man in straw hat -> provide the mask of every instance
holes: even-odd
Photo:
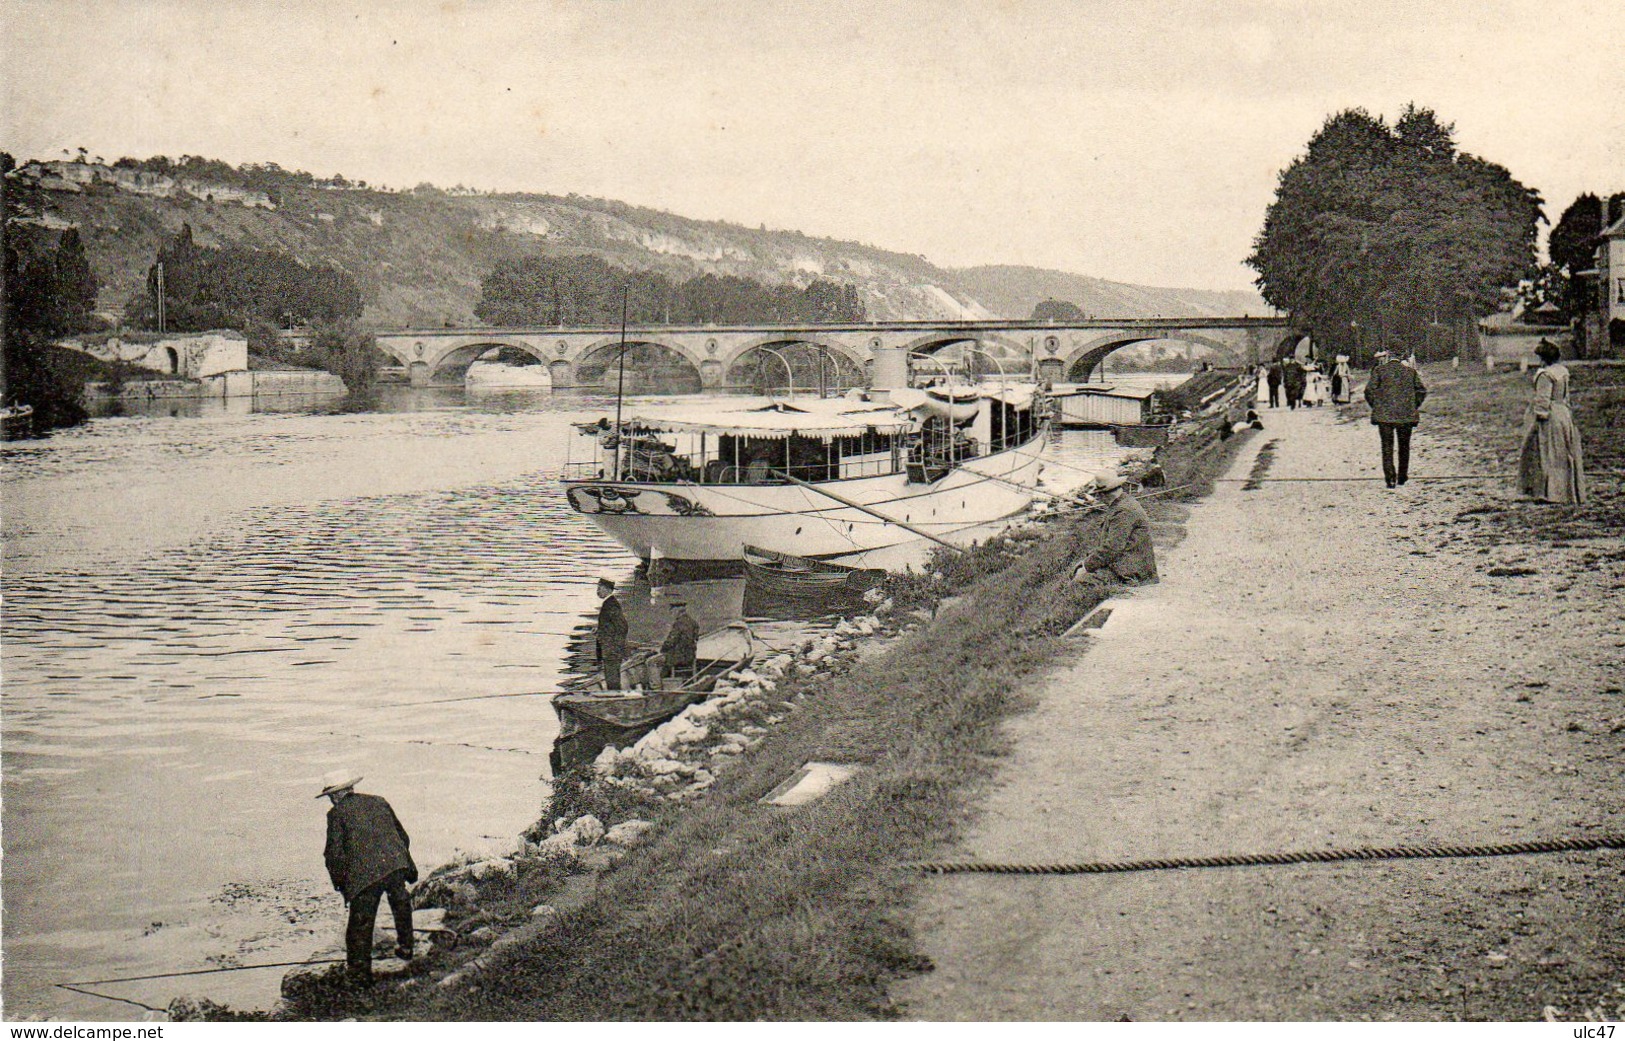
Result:
[[[1363,394],[1370,407],[1370,422],[1379,429],[1382,468],[1386,485],[1390,489],[1407,482],[1410,457],[1411,434],[1419,420],[1419,411],[1427,392],[1418,374],[1387,349],[1376,352],[1374,365]]]
[[[616,594],[616,581],[614,576],[604,572],[598,577],[597,594],[601,602],[597,618],[596,635],[596,654],[603,676],[604,690],[619,690],[621,683],[621,669],[627,650],[628,625],[622,606]]]
[[[408,960],[413,956],[414,941],[411,899],[405,885],[418,879],[418,871],[409,851],[410,838],[387,801],[382,797],[354,792],[354,787],[362,778],[348,770],[335,770],[323,777],[323,788],[316,798],[327,797],[333,802],[327,816],[327,836],[324,857],[333,884],[350,906],[346,937],[346,960],[349,977],[357,984],[368,985],[372,982],[371,958],[374,924],[380,899],[387,893],[397,932],[397,956]]]
[[[1114,471],[1103,471],[1094,477],[1093,486],[1106,505],[1098,544],[1074,570],[1073,581],[1130,584],[1156,583],[1158,579],[1149,519],[1140,503],[1124,490],[1124,479]]]

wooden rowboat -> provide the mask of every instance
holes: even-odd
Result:
[[[607,746],[626,747],[653,728],[681,713],[688,706],[706,698],[726,672],[748,666],[755,656],[754,642],[749,627],[742,622],[735,622],[702,635],[698,641],[694,676],[685,678],[664,676],[664,657],[657,651],[632,656],[622,667],[623,690],[564,691],[550,699],[559,721],[559,730],[550,759],[554,776],[591,762]]]
[[[801,557],[748,545],[743,550],[748,588],[775,596],[791,597],[804,596],[857,595],[873,588],[885,579],[886,573],[881,570],[850,567],[812,558]]]

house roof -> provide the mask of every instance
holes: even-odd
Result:
[[[1610,225],[1603,229],[1599,237],[1604,238],[1614,238],[1625,237],[1625,213],[1621,217]]]

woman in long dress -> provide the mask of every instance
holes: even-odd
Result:
[[[1585,502],[1583,463],[1580,439],[1569,404],[1570,373],[1561,362],[1557,346],[1543,339],[1536,351],[1543,364],[1535,375],[1533,397],[1525,416],[1526,431],[1520,463],[1520,491],[1543,502],[1577,504]]]

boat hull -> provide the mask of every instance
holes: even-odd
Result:
[[[741,559],[746,544],[804,557],[839,557],[891,547],[920,538],[910,527],[950,540],[956,531],[1017,514],[1030,504],[1041,467],[1038,457],[1042,435],[1004,451],[966,461],[932,484],[910,483],[906,473],[830,481],[822,485],[837,495],[884,515],[884,519],[824,496],[812,487],[784,484],[761,485],[622,482],[599,480],[569,481],[564,485],[569,503],[636,556],[688,561]]]

